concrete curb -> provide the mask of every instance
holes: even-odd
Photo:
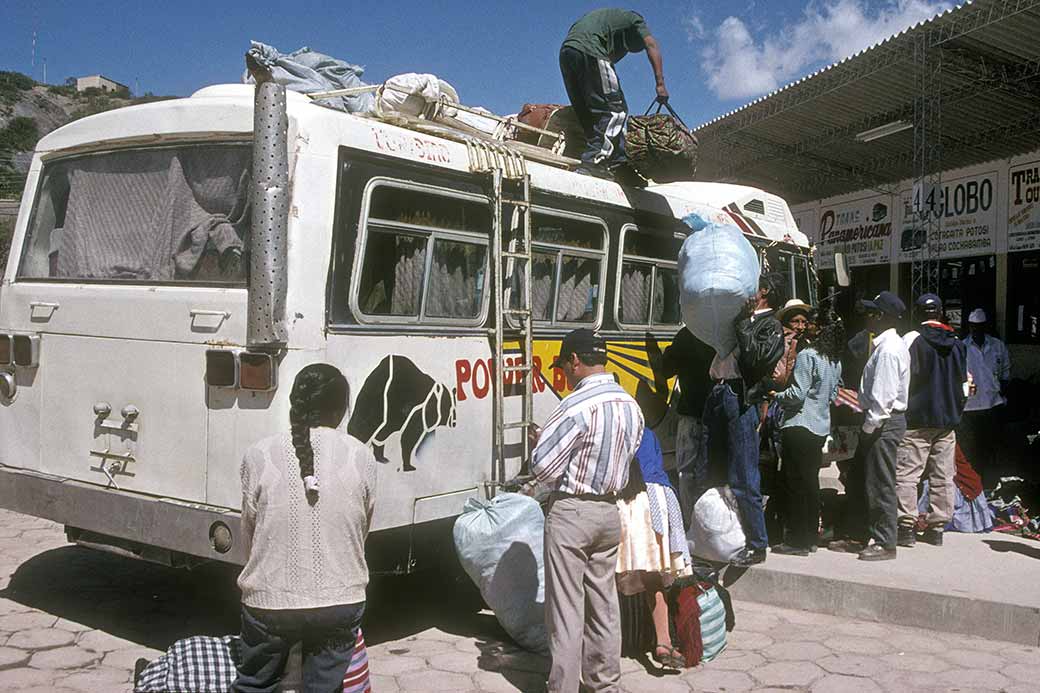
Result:
[[[760,566],[745,570],[728,568],[723,581],[735,599],[832,615],[935,630],[941,632],[962,634],[1040,647],[1040,608],[917,590],[905,589],[775,570]]]

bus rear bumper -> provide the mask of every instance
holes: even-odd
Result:
[[[239,538],[240,514],[233,510],[108,488],[30,471],[0,465],[0,508],[49,520],[102,537],[112,537],[126,543],[158,548],[199,558],[243,565],[247,557],[245,542]],[[215,548],[214,535],[226,540],[225,528],[230,534],[230,548],[222,553]]]

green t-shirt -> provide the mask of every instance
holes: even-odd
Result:
[[[642,16],[633,11],[607,8],[591,11],[572,25],[563,43],[563,47],[570,47],[595,58],[609,60],[612,64],[617,62],[630,52],[639,52],[646,49],[645,38],[650,36],[650,32]]]

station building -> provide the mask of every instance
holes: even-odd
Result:
[[[851,268],[851,286],[837,298],[845,309],[885,288],[898,293],[909,306],[922,287],[935,289],[943,299],[952,326],[964,330],[969,311],[982,307],[992,319],[992,330],[1009,344],[1015,378],[1040,377],[1040,41],[1040,2],[978,1],[952,9],[706,124],[695,130],[702,144],[698,178],[758,186],[787,198],[798,225],[815,245],[816,264],[822,285],[835,285],[834,254],[843,252]]]

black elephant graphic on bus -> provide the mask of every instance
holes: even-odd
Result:
[[[400,432],[403,463],[403,471],[413,471],[412,458],[416,450],[429,434],[442,425],[453,429],[456,424],[456,393],[418,368],[414,362],[402,355],[393,354],[384,357],[367,377],[358,394],[347,429],[350,434],[367,445],[371,445],[378,461],[388,462],[383,452],[387,441],[393,434]]]

